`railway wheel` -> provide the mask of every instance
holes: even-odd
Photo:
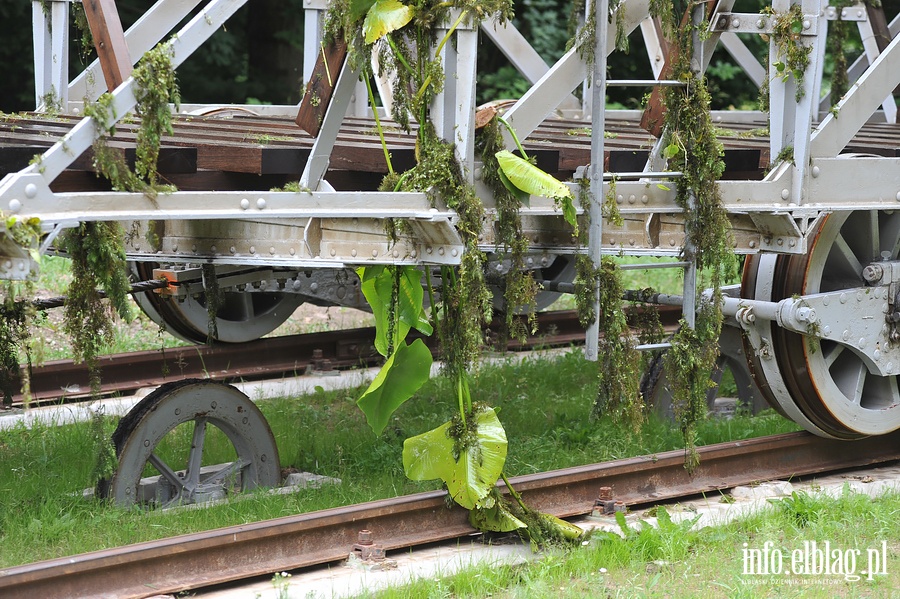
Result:
[[[853,345],[856,339],[845,340],[840,336],[841,322],[821,322],[820,327],[834,332],[822,337],[801,335],[770,324],[768,331],[773,358],[756,357],[753,366],[763,371],[770,393],[786,414],[809,430],[821,435],[848,439],[885,434],[900,428],[900,391],[897,375],[880,375],[865,356]],[[811,238],[807,255],[763,256],[747,262],[751,273],[745,272],[745,283],[752,278],[753,283],[747,291],[759,299],[779,300],[799,295],[846,291],[852,296],[870,287],[863,273],[867,266],[900,258],[900,212],[859,211],[830,214]],[[873,341],[889,349],[889,327],[884,325],[880,338]],[[848,310],[846,318],[853,318],[852,311]]]
[[[161,507],[202,502],[261,487],[274,487],[281,483],[279,456],[272,433],[264,417],[252,401],[232,386],[204,379],[188,379],[161,386],[141,401],[121,420],[112,437],[118,460],[118,468],[112,477],[98,483],[98,495],[122,505],[156,505]],[[142,478],[160,475],[156,485],[141,485]]]
[[[260,338],[273,331],[290,317],[303,300],[300,295],[284,293],[251,293],[235,291],[222,293],[221,303],[216,315],[217,336],[212,340],[227,343],[242,343]],[[208,316],[205,298],[202,293],[197,299],[189,297],[180,302],[152,292],[145,292],[134,295],[137,303],[148,317],[159,325],[164,326],[169,333],[183,340],[193,343],[206,343],[208,335]],[[138,280],[150,280],[155,263],[132,263],[132,269]]]

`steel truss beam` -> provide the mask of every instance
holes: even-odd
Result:
[[[772,156],[789,145],[794,147],[794,162],[777,165],[764,181],[721,181],[724,208],[732,215],[739,251],[805,252],[809,224],[828,211],[858,209],[896,209],[900,197],[900,166],[894,158],[838,158],[839,153],[900,81],[900,65],[896,38],[885,48],[837,106],[836,115],[828,115],[816,130],[812,119],[818,111],[818,94],[827,17],[822,0],[803,0],[802,11],[812,17],[802,41],[812,48],[812,64],[807,75],[805,100],[795,101],[793,79],[772,81]],[[334,139],[356,86],[354,73],[343,73],[337,98],[304,172],[303,182],[315,192],[309,194],[180,192],[156,197],[155,203],[140,194],[98,193],[52,193],[48,185],[102,133],[94,122],[86,118],[36,163],[0,181],[0,206],[9,214],[39,216],[49,228],[88,219],[141,220],[158,219],[190,221],[248,219],[242,200],[248,200],[253,219],[286,219],[301,237],[330,219],[407,217],[434,229],[415,242],[417,260],[427,261],[424,251],[429,239],[441,240],[445,249],[457,248],[450,232],[454,216],[450,211],[430,212],[429,200],[420,194],[412,198],[397,194],[328,192],[324,179]],[[649,176],[640,181],[617,181],[617,201],[627,223],[622,227],[602,226],[600,252],[677,253],[684,236],[677,231],[680,211],[664,181]],[[445,49],[444,62],[448,69],[448,88],[438,100],[436,117],[445,138],[458,143],[459,156],[469,174],[477,179],[478,169],[472,154],[475,31],[462,27]],[[524,46],[523,54],[513,62],[536,83],[505,115],[522,139],[527,137],[547,115],[571,102],[571,94],[589,73],[575,48],[549,68]],[[198,4],[195,0],[159,0],[125,35],[133,63]],[[170,41],[177,66],[241,6],[245,0],[213,0]],[[662,48],[649,19],[649,0],[627,0],[623,6],[627,33],[641,25],[655,57]],[[522,212],[534,231],[560,231],[560,215],[549,202],[536,198]],[[44,57],[39,75],[45,90],[53,86],[46,57],[57,47],[42,27],[36,27],[35,54]],[[97,98],[100,90],[86,83],[99,74],[96,63],[67,87],[68,97]],[[113,92],[115,114],[119,119],[135,107],[132,79],[127,80]],[[481,26],[507,52],[524,41],[510,25],[495,31],[490,21]],[[563,236],[556,234],[557,241],[540,242],[543,249],[573,250]],[[723,42],[732,52],[742,54],[731,29],[724,27]],[[601,34],[596,43],[607,54],[613,51],[615,35]],[[759,67],[743,55],[753,81],[760,78]],[[716,15],[734,21],[729,4],[721,4]],[[707,41],[701,63],[709,61],[715,38]],[[600,182],[593,195],[605,198],[610,184]],[[789,8],[789,0],[775,0],[774,10],[781,13]],[[339,258],[352,263],[365,261],[349,253]],[[377,259],[391,261],[392,253],[379,250]],[[489,227],[485,228],[485,249],[493,237]],[[325,6],[315,2],[310,13],[319,13]],[[35,13],[36,24],[48,21],[44,15]],[[603,109],[593,112],[602,124]],[[439,263],[455,260],[451,256],[435,260]],[[222,254],[218,260],[239,259]],[[261,200],[266,210],[255,208]],[[779,60],[773,51],[770,62]]]

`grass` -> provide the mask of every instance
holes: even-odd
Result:
[[[401,466],[402,440],[437,426],[449,418],[455,405],[454,389],[442,377],[428,383],[414,398],[402,406],[381,438],[373,436],[355,402],[363,390],[317,391],[310,396],[257,402],[271,424],[283,465],[342,479],[342,484],[275,497],[259,495],[251,501],[233,501],[209,509],[174,512],[128,510],[81,498],[81,490],[90,486],[98,448],[89,423],[56,427],[19,428],[0,433],[0,495],[5,509],[0,510],[0,567],[181,534],[438,488],[434,482],[418,483],[406,479]],[[515,475],[681,448],[681,433],[672,425],[653,418],[640,433],[629,432],[606,419],[590,420],[596,373],[576,349],[552,360],[528,358],[521,364],[485,365],[472,383],[473,396],[498,407],[510,442],[507,474]],[[707,421],[701,429],[702,444],[794,430],[797,426],[770,412],[761,416]],[[108,435],[116,421],[106,417],[102,422]],[[223,447],[224,456],[209,455],[209,460],[226,459],[229,448]]]
[[[373,595],[382,599],[434,597],[492,597],[496,599],[539,598],[656,598],[687,599],[713,597],[743,598],[758,597],[850,597],[895,598],[900,596],[900,572],[896,569],[900,532],[900,493],[890,493],[874,499],[846,488],[838,499],[797,493],[809,509],[809,519],[798,520],[790,508],[764,510],[737,521],[714,528],[694,529],[691,520],[674,523],[660,513],[660,526],[633,528],[623,536],[598,532],[584,546],[567,551],[560,549],[547,551],[533,562],[511,566],[483,566],[465,570],[453,576],[416,582]],[[857,580],[840,575],[792,574],[762,575],[744,571],[744,542],[751,548],[762,548],[766,542],[785,554],[804,549],[804,543],[816,540],[820,549],[826,540],[843,552],[861,550],[861,557],[854,563],[848,558],[844,558],[842,571],[858,574],[867,569],[867,550],[883,551],[882,541],[887,543],[887,575]]]

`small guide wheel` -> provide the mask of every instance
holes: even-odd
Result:
[[[98,483],[98,495],[123,506],[140,505],[165,507],[223,498],[230,494],[260,487],[275,487],[281,483],[280,463],[275,441],[264,416],[249,398],[232,386],[205,379],[187,379],[162,385],[136,405],[119,423],[112,437],[118,460],[118,468],[113,476]],[[146,482],[158,474],[159,478],[155,485]]]

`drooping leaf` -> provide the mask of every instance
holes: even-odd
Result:
[[[423,304],[424,294],[424,289],[421,281],[423,272],[414,266],[402,266],[401,271],[398,299],[399,318],[404,323],[426,335],[432,335],[433,328],[426,315]]]
[[[388,357],[390,325],[390,308],[392,293],[392,275],[390,269],[382,265],[375,265],[356,269],[361,281],[361,289],[372,310],[375,319],[376,329],[375,348],[383,356]],[[405,338],[408,331],[408,325],[404,331],[402,324],[394,330],[396,343]]]
[[[495,153],[501,171],[515,187],[531,195],[554,198],[572,197],[572,193],[566,185],[521,157],[517,156],[506,150]]]
[[[350,22],[355,22],[367,14],[374,4],[375,4],[376,0],[350,0],[349,10],[350,14]]]
[[[367,13],[363,26],[366,44],[371,44],[386,35],[405,26],[413,18],[413,11],[411,7],[404,5],[397,0],[377,0]]]
[[[570,196],[559,198],[557,198],[557,204],[562,210],[564,218],[568,224],[574,228],[577,234],[578,227],[577,220],[577,212],[573,202],[573,198]]]
[[[492,507],[488,508],[475,507],[469,511],[469,520],[472,526],[482,531],[503,532],[508,532],[527,527],[526,523],[521,520],[511,513],[501,501],[495,501]]]
[[[444,481],[452,498],[465,509],[472,509],[490,493],[502,471],[507,453],[507,441],[505,432],[493,409],[484,407],[469,416],[474,419],[475,430],[465,450],[456,459],[454,455],[455,441],[451,435],[452,422],[448,422],[430,431],[404,441],[403,460],[405,474],[412,480],[425,480],[440,479]]]
[[[675,143],[671,143],[664,148],[662,152],[662,157],[669,159],[673,158],[678,155],[680,151],[680,147]]]
[[[365,415],[369,425],[378,436],[382,433],[396,409],[411,397],[429,379],[432,362],[432,356],[430,351],[421,339],[417,339],[411,344],[401,343],[384,365],[367,390],[357,402],[358,405]]]
[[[552,526],[559,535],[568,540],[576,540],[584,536],[584,530],[575,524],[568,522],[550,514],[540,512],[539,516],[543,521],[545,526]]]
[[[395,268],[400,268],[396,313],[398,321],[394,323],[394,344],[399,345],[406,337],[411,327],[429,336],[433,331],[423,306],[424,291],[421,282],[422,272],[413,266],[391,267],[376,265],[358,268],[357,272],[361,280],[361,289],[373,312],[376,323],[376,333],[375,346],[381,355],[387,356],[390,343],[389,335],[391,330],[391,302],[393,291]]]
[[[513,184],[502,170],[497,171],[501,182],[507,190],[511,193],[518,199],[520,203],[526,206],[530,206],[530,194],[527,193],[518,188]]]

